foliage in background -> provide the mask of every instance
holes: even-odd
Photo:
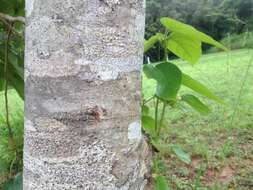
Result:
[[[249,48],[247,49],[252,49],[253,47],[253,31],[249,32],[248,31],[240,34],[228,34],[225,38],[221,40],[221,43],[225,45],[227,47],[232,50],[242,49]],[[217,52],[220,51],[216,48],[212,47],[206,52],[211,53]]]
[[[189,24],[193,26],[218,40],[221,40],[229,34],[236,33],[240,33],[253,30],[253,0],[147,0],[146,17],[146,28],[145,37],[148,38],[153,35],[157,32],[164,32],[164,29],[160,25],[158,20],[162,17],[170,17],[175,19]],[[156,61],[160,60],[163,55],[162,48],[157,44],[155,48],[148,52],[147,54],[151,59],[152,61]],[[208,46],[204,46],[203,49],[205,50]]]

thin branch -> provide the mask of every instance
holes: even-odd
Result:
[[[155,131],[158,132],[157,129],[158,131],[158,113],[159,109],[158,111],[159,107],[159,100],[157,96],[156,98],[155,111]]]
[[[9,22],[20,22],[24,24],[25,24],[25,18],[21,16],[14,17],[7,14],[1,13],[0,11],[0,18],[1,18]]]
[[[13,134],[9,120],[9,115],[8,98],[8,59],[9,53],[8,55],[9,49],[9,43],[11,35],[12,29],[12,27],[10,27],[8,29],[7,37],[5,45],[5,58],[4,69],[5,85],[5,90],[4,94],[5,100],[6,119],[7,128],[8,128],[9,137],[11,145],[15,147],[14,143]],[[14,24],[10,25],[12,26]]]
[[[9,22],[1,17],[0,16],[0,21],[2,21],[8,28],[8,29],[12,28],[12,32],[18,35],[19,37],[24,38],[24,35],[21,33],[17,31],[12,27],[12,23]]]

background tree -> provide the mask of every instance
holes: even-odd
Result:
[[[156,33],[158,28],[162,33],[164,28],[160,25],[159,20],[162,17],[170,17],[183,22],[191,25],[195,27],[201,31],[211,36],[215,39],[220,40],[224,38],[229,34],[239,34],[243,32],[252,30],[253,1],[249,0],[182,0],[147,0],[146,19],[145,40]],[[160,60],[161,57],[163,57],[163,51],[157,54],[156,48],[160,49],[158,45],[153,50],[148,53],[148,56],[154,61]],[[208,49],[211,46],[203,46],[204,50]]]

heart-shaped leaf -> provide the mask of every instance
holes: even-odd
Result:
[[[167,62],[161,62],[163,63],[155,64],[145,64],[143,68],[144,72],[148,78],[151,78],[157,81],[156,94],[156,96],[162,99],[169,101],[176,101],[176,99],[177,93],[181,86],[182,74],[179,68],[175,65],[171,63]]]
[[[220,43],[215,40],[211,37],[199,31],[193,27],[184,23],[178,21],[167,17],[164,17],[160,19],[160,21],[164,27],[165,27],[171,31],[174,32],[179,33],[183,35],[187,36],[190,38],[195,39],[200,41],[217,47],[226,51],[228,51],[228,49]]]
[[[178,33],[173,32],[169,37],[167,41],[167,48],[176,55],[180,58],[194,64],[195,63],[198,61],[202,53],[201,45],[201,41],[197,39],[191,38],[185,35]]]

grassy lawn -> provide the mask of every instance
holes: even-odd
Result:
[[[169,126],[164,131],[163,136],[164,142],[168,144],[178,144],[187,152],[191,154],[192,162],[189,166],[183,163],[173,154],[160,155],[159,161],[170,184],[174,189],[191,190],[227,190],[225,189],[248,190],[253,189],[253,87],[253,64],[250,69],[243,89],[242,86],[244,78],[253,50],[240,50],[231,52],[229,54],[223,53],[210,54],[203,56],[199,64],[192,66],[181,61],[174,61],[184,72],[201,81],[226,102],[226,105],[219,105],[214,102],[203,99],[212,109],[212,113],[207,116],[201,116],[186,105],[181,105],[177,108],[169,111],[165,118]],[[0,184],[10,169],[5,166],[9,166],[14,156],[12,151],[7,148],[7,131],[5,125],[5,117],[3,93],[0,93]],[[15,138],[21,145],[23,129],[23,102],[13,90],[9,90],[9,101],[11,120],[11,125],[14,130]],[[151,96],[154,85],[153,81],[144,78],[143,90],[146,98]],[[184,88],[180,91],[185,94],[191,90]],[[239,100],[240,91],[242,92]]]
[[[0,92],[0,190],[1,188],[1,184],[6,180],[9,175],[9,177],[11,176],[21,169],[22,163],[21,157],[22,157],[23,135],[23,120],[24,122],[23,115],[23,106],[24,106],[23,102],[17,94],[15,90],[9,90],[8,95],[9,93],[9,104],[10,120],[10,124],[13,131],[15,141],[18,148],[18,155],[16,155],[16,153],[12,148],[8,146],[9,142],[8,136],[8,132],[6,128],[5,111],[4,97],[3,92]]]
[[[172,154],[160,155],[159,160],[166,176],[173,189],[216,190],[236,189],[237,190],[248,190],[253,189],[253,91],[253,63],[249,70],[246,80],[242,88],[243,81],[245,80],[245,76],[253,51],[244,49],[228,53],[216,53],[203,56],[199,63],[193,66],[181,61],[174,61],[184,72],[201,81],[226,102],[226,105],[219,105],[214,102],[202,100],[208,104],[213,111],[207,116],[200,115],[189,107],[185,105],[179,105],[178,108],[168,110],[166,117],[168,128],[164,130],[163,137],[165,143],[170,144],[176,144],[180,146],[191,155],[192,161],[190,165],[185,164],[180,161]],[[152,80],[147,80],[144,76],[143,84],[145,99],[153,95],[154,83]],[[190,89],[182,88],[181,93],[192,93]],[[238,98],[241,90],[240,99]],[[151,101],[150,106],[153,106]]]

